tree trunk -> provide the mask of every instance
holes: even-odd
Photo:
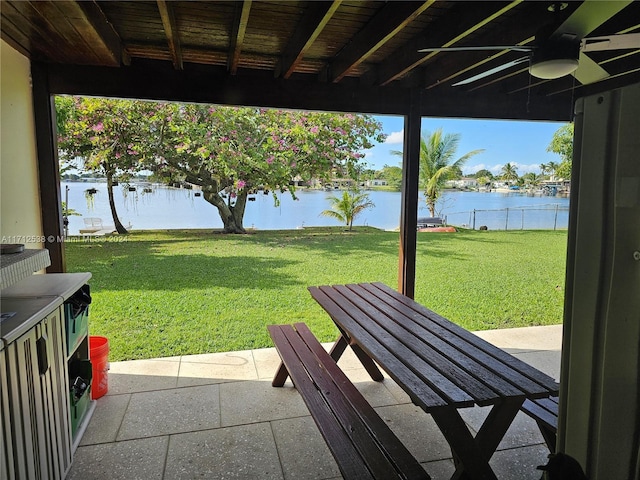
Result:
[[[113,173],[107,170],[106,175],[109,204],[112,216],[116,230],[119,234],[126,234],[128,233],[127,229],[123,226],[118,217],[115,204],[113,192]]]
[[[243,220],[247,199],[247,193],[244,191],[237,195],[236,200],[233,206],[223,198],[216,192],[203,188],[203,196],[205,200],[217,208],[224,227],[223,233],[242,234],[247,233],[243,227]]]

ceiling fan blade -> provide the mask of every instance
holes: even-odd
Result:
[[[632,0],[612,0],[608,1],[592,0],[585,0],[555,31],[550,38],[558,37],[567,34],[575,35],[578,40],[583,38],[595,29],[604,23],[634,1]]]
[[[458,86],[468,84],[483,78],[487,77],[516,65],[529,61],[529,57],[524,57],[517,59],[499,66],[486,71],[456,83],[451,86]]]
[[[484,51],[503,50],[507,50],[527,52],[531,52],[534,47],[532,46],[510,45],[508,46],[472,46],[450,47],[442,47],[426,48],[418,50],[419,53],[434,52],[444,52],[467,51]]]
[[[584,52],[623,49],[640,49],[640,33],[632,33],[628,34],[623,34],[607,36],[593,37],[584,38],[581,49]]]
[[[581,51],[579,58],[579,65],[577,70],[573,74],[576,79],[583,85],[597,82],[609,77],[609,73],[605,70],[593,60],[583,53]]]

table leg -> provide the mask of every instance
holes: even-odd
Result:
[[[341,330],[339,326],[338,327],[341,333],[334,344],[330,352],[331,357],[337,362],[345,350],[347,346],[350,346],[352,350],[360,361],[363,366],[374,381],[383,381],[384,377],[376,364],[362,348],[354,342],[350,340],[347,334]]]
[[[434,420],[450,446],[456,462],[456,471],[451,479],[478,479],[498,480],[488,463],[488,459],[485,458],[484,453],[472,435],[464,421],[455,407],[441,407],[430,412]]]
[[[278,369],[272,381],[272,387],[282,387],[286,381],[289,375],[285,365],[282,360]]]
[[[452,480],[473,479],[497,479],[489,465],[489,461],[519,410],[524,398],[511,398],[504,400],[492,408],[475,438],[461,417],[457,409],[450,407],[444,407],[431,412],[432,416],[451,447],[456,467]]]

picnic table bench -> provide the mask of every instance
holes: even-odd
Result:
[[[556,396],[547,398],[530,400],[526,399],[521,408],[522,411],[535,420],[546,443],[552,454],[556,451],[557,425],[558,425],[559,397]]]
[[[414,403],[430,414],[451,447],[456,467],[453,478],[492,479],[496,477],[489,464],[490,459],[525,400],[536,400],[558,395],[559,385],[549,376],[381,283],[364,283],[346,285],[310,287],[309,292],[331,317],[341,333],[330,355],[336,360],[349,345],[375,381],[383,379],[378,366],[385,370],[408,395]],[[481,427],[474,436],[460,415],[459,409],[475,406],[492,406],[490,411]]]
[[[272,383],[276,387],[282,387],[289,375],[294,385],[301,395],[336,461],[344,479],[429,479],[430,477],[350,381],[304,323],[292,325],[269,325],[268,329],[282,361]]]

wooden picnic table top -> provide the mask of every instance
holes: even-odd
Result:
[[[363,283],[345,285],[309,287],[310,294],[327,311],[338,327],[351,343],[355,343],[405,390],[414,402],[428,412],[443,406],[460,408],[464,407],[494,405],[507,398],[524,399],[544,398],[558,394],[559,385],[549,376],[403,295],[380,283]]]

